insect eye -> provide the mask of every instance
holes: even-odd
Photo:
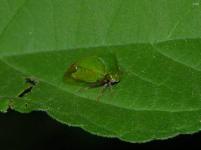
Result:
[[[74,64],[72,64],[69,69],[68,71],[72,73],[77,71],[77,66]]]

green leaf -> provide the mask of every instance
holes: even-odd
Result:
[[[35,110],[46,111],[50,116],[63,123],[74,126],[78,126],[92,133],[103,136],[119,138],[131,142],[141,142],[172,137],[176,135],[198,132],[201,128],[201,18],[200,0],[163,0],[155,0],[151,1],[143,0],[129,0],[125,1],[119,0],[90,0],[86,1],[80,0],[42,0],[38,1],[32,0],[0,0],[0,111],[5,112],[8,107],[26,113]],[[63,83],[63,76],[69,65],[83,55],[89,55],[100,51],[105,52],[110,51],[116,55],[119,64],[123,71],[121,82],[114,86],[112,95],[108,89],[97,103],[96,99],[100,88],[90,89],[80,93],[80,86]],[[22,97],[17,96],[27,88],[25,81],[27,77],[37,79],[37,85],[33,86],[31,90]]]

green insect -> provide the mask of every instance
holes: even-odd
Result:
[[[97,99],[98,100],[106,88],[109,87],[112,89],[112,86],[120,82],[120,80],[121,72],[116,58],[115,55],[111,54],[106,54],[108,55],[95,55],[89,56],[82,58],[74,63],[70,65],[66,73],[65,72],[65,77],[70,78],[73,80],[80,82],[86,83],[88,88],[102,87],[98,96]]]

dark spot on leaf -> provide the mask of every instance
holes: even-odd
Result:
[[[28,77],[26,78],[25,79],[25,83],[28,84],[28,88],[27,86],[19,95],[18,93],[18,97],[23,97],[32,91],[32,90],[37,84],[39,82],[34,79],[29,77]]]
[[[25,105],[26,109],[28,106],[28,104],[26,102]]]
[[[18,96],[19,97],[23,97],[27,94],[30,93],[33,87],[34,86],[31,86],[29,87],[25,89],[23,89],[25,90],[21,92]]]
[[[34,86],[37,85],[38,82],[34,79],[32,78],[27,77],[29,78],[25,78],[25,82],[30,84]]]

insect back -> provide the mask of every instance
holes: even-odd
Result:
[[[100,92],[97,99],[99,99],[106,88],[108,87],[112,90],[112,86],[120,82],[120,71],[117,60],[114,54],[111,53],[107,54],[103,53],[105,54],[100,54],[85,56],[74,62],[69,66],[64,76],[65,80],[84,85],[86,89],[87,88],[91,88],[100,87]]]

